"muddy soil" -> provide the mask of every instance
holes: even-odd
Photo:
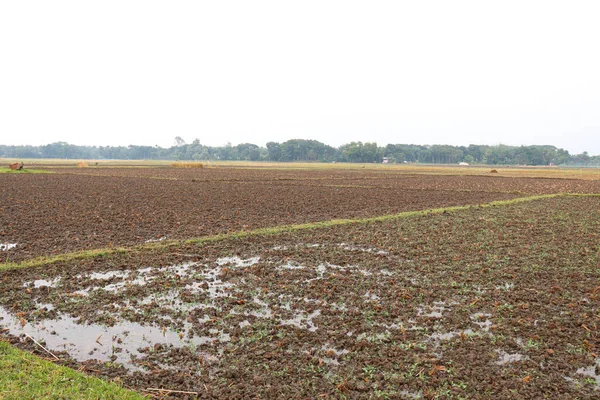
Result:
[[[148,179],[136,177],[97,176],[60,174],[0,175],[0,245],[0,257],[2,261],[17,261],[38,256],[59,254],[71,251],[116,246],[128,246],[169,239],[181,239],[256,228],[328,220],[336,218],[355,218],[454,205],[471,204],[514,198],[520,194],[488,191],[479,186],[473,186],[472,191],[453,191],[421,188],[379,187],[354,185],[337,185],[335,179],[312,180],[266,181],[244,181],[247,177],[244,170],[228,170],[226,181],[195,178],[188,174],[186,179]],[[165,170],[174,176],[187,173],[175,169]],[[329,185],[310,186],[310,182],[330,182]],[[286,170],[280,179],[288,179],[290,172]],[[258,171],[269,177],[272,172]],[[204,176],[205,170],[193,172]]]
[[[128,386],[141,390],[150,387],[196,392],[189,398],[566,398],[596,399],[600,393],[599,327],[600,277],[600,198],[569,197],[487,208],[474,207],[460,212],[225,241],[125,254],[1,273],[0,315],[5,337],[32,350],[25,333],[35,337],[72,366],[108,378],[118,377]]]

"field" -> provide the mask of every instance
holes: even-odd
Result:
[[[600,394],[599,324],[600,272],[600,184],[599,180],[489,175],[374,168],[251,168],[247,166],[193,169],[113,167],[81,168],[46,166],[53,174],[0,174],[0,282],[0,325],[4,342],[59,364],[153,397],[216,398],[597,398]],[[29,397],[23,390],[0,380],[0,397]],[[0,364],[9,373],[19,367]]]

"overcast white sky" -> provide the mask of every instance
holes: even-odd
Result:
[[[296,138],[316,139],[335,146],[355,140],[388,143],[442,144],[552,144],[576,153],[600,154],[600,1],[483,1],[268,1],[46,1],[0,1],[0,144],[42,144],[58,141],[90,145],[173,145],[175,135],[209,145],[248,142],[259,144]]]

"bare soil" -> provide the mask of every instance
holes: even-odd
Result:
[[[343,185],[416,190],[482,191],[531,194],[566,193],[600,193],[600,181],[592,180],[548,178],[508,177],[490,175],[484,176],[462,175],[438,175],[416,174],[400,170],[324,169],[270,169],[248,168],[208,168],[198,169],[156,168],[142,167],[138,168],[56,168],[51,171],[61,174],[77,174],[95,176],[131,177],[154,179],[181,180],[194,180],[198,182],[251,182],[255,184],[283,184],[307,186],[320,186]]]
[[[600,268],[600,197],[563,197],[499,207],[475,207],[459,212],[313,230],[148,251],[138,251],[55,265],[1,273],[0,311],[9,341],[38,352],[23,334],[35,335],[68,365],[105,377],[116,378],[140,391],[150,387],[196,392],[172,396],[199,398],[529,398],[598,399],[600,384],[599,334]]]
[[[0,244],[12,245],[10,250],[0,252],[1,261],[15,261],[79,250],[141,244],[148,241],[189,238],[255,228],[328,220],[338,218],[356,218],[455,205],[472,204],[514,198],[529,188],[513,183],[498,188],[493,178],[411,177],[388,177],[384,175],[370,175],[357,179],[347,172],[250,170],[230,169],[205,169],[197,170],[131,168],[127,169],[89,169],[116,176],[96,176],[63,173],[36,175],[0,175]],[[550,185],[544,190],[553,192],[557,187]],[[559,181],[557,185],[568,185],[571,181]],[[531,193],[545,192],[537,186]],[[148,176],[129,176],[134,173]],[[151,179],[156,174],[161,179]],[[580,190],[576,185],[571,190]]]

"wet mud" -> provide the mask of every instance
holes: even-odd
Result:
[[[479,208],[437,215],[221,241],[202,245],[185,245],[161,250],[141,251],[0,273],[0,325],[5,339],[42,354],[25,334],[35,338],[60,357],[63,363],[109,379],[117,377],[126,385],[141,391],[149,387],[195,392],[173,396],[199,398],[597,398],[600,393],[598,369],[600,278],[600,198],[556,198],[499,207]]]

